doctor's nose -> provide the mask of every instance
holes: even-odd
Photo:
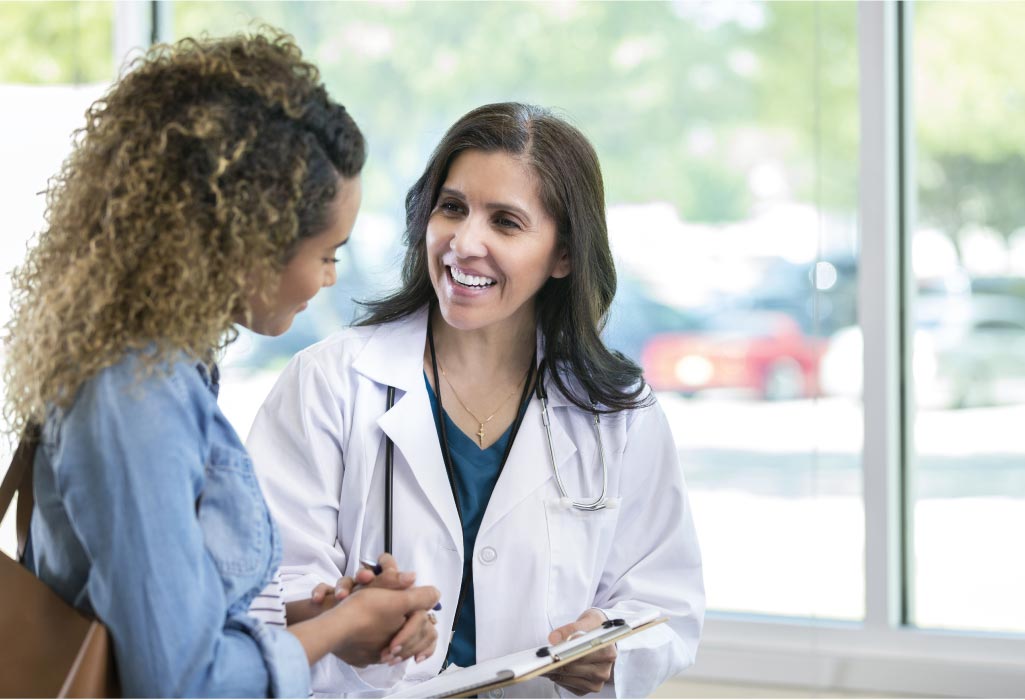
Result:
[[[486,257],[487,253],[486,238],[487,228],[485,224],[476,222],[472,220],[467,220],[457,226],[450,241],[450,248],[460,258]]]

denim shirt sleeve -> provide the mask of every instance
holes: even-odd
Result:
[[[243,614],[231,615],[220,573],[206,545],[197,516],[197,501],[203,493],[206,437],[217,405],[192,368],[179,364],[171,375],[155,375],[136,383],[134,362],[104,371],[85,385],[60,429],[57,487],[76,533],[91,561],[86,589],[90,605],[111,633],[125,697],[307,696],[310,672],[304,651],[294,635],[264,626]]]

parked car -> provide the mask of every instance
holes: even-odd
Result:
[[[643,348],[641,360],[648,383],[657,391],[673,391],[688,395],[715,389],[740,390],[766,400],[781,400],[815,396],[818,391],[819,362],[825,347],[822,339],[806,335],[795,320],[787,314],[771,311],[736,310],[723,312],[709,317],[696,329],[688,332],[664,333],[651,336]]]
[[[759,280],[749,290],[732,301],[736,308],[782,312],[793,318],[806,334],[826,336],[857,321],[857,262],[851,257],[832,257],[808,263],[797,264],[778,258],[764,258]]]
[[[967,295],[922,295],[915,303],[912,364],[915,398],[918,406],[925,408],[963,408],[1025,401],[1025,298],[1011,295],[982,293]],[[822,360],[820,381],[824,393],[834,395],[861,396],[863,371],[862,364],[863,343],[860,329],[852,326],[834,334]]]
[[[619,274],[618,287],[602,337],[609,348],[623,353],[636,362],[640,362],[645,343],[653,334],[674,331],[684,331],[696,328],[701,320],[697,313],[669,305],[654,298],[642,280],[628,273]]]

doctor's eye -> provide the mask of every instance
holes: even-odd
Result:
[[[494,222],[499,228],[514,229],[520,229],[522,228],[518,221],[503,215],[499,215],[495,217]]]
[[[438,204],[438,210],[449,215],[457,215],[462,213],[465,211],[465,207],[461,203],[456,200],[448,199],[450,200],[444,200]]]

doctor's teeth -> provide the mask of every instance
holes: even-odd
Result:
[[[494,284],[495,280],[486,277],[466,274],[454,267],[450,267],[453,279],[457,282],[465,286],[486,287]]]

